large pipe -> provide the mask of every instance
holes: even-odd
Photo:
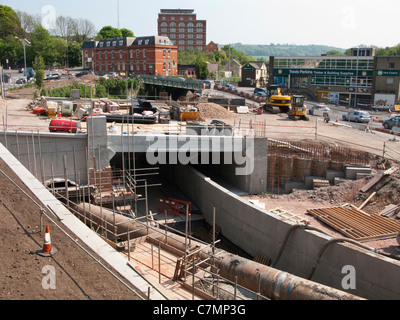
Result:
[[[158,232],[153,229],[147,227],[145,222],[142,223],[134,221],[128,217],[122,215],[118,213],[115,213],[111,210],[98,206],[91,204],[86,203],[76,204],[71,203],[70,207],[80,214],[81,221],[86,217],[86,219],[90,219],[92,223],[98,226],[104,226],[110,233],[111,238],[113,234],[118,234],[118,238],[124,240],[128,239],[127,233],[129,230],[129,238],[132,239]]]
[[[365,300],[355,295],[314,282],[288,273],[232,254],[222,250],[216,257],[212,258],[212,248],[203,246],[200,242],[192,241],[192,244],[205,248],[199,252],[201,260],[205,260],[211,257],[215,265],[219,270],[219,275],[233,282],[237,276],[237,283],[246,288],[262,295],[270,299],[281,300]],[[129,220],[122,215],[94,205],[90,206],[90,213],[95,223],[101,223],[101,218],[107,221],[110,229],[115,222],[119,234],[125,233],[129,230],[136,230],[144,227],[146,225]],[[170,246],[185,253],[185,241],[184,237],[174,234],[169,234],[166,240],[164,236],[164,231],[155,227],[150,227],[147,232],[147,228],[135,232],[131,234],[130,239],[147,235],[154,241],[161,241],[166,242]],[[84,215],[86,207],[86,216],[89,208],[87,204],[73,205],[74,209]]]

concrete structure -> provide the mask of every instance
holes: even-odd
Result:
[[[214,207],[216,211],[216,223],[221,229],[222,234],[251,255],[255,255],[259,252],[266,256],[271,258],[274,267],[307,279],[315,266],[315,271],[312,276],[312,280],[338,289],[343,290],[342,283],[347,273],[343,271],[346,266],[354,267],[356,271],[356,284],[355,289],[349,289],[344,291],[369,299],[400,299],[400,283],[395,280],[400,271],[400,262],[375,253],[373,249],[367,250],[353,244],[340,241],[315,230],[310,230],[287,221],[283,221],[276,215],[249,203],[191,167],[178,165],[174,166],[163,167],[164,174],[189,196],[200,209],[208,222],[212,223]],[[285,237],[287,237],[287,242],[279,261],[277,258]],[[322,256],[318,260],[318,255],[323,247],[327,246]]]
[[[168,37],[153,36],[143,37],[129,37],[110,39],[105,39],[98,41],[87,41],[81,47],[83,59],[83,68],[92,70],[97,74],[104,74],[112,72],[116,72],[120,74],[151,75],[155,75],[170,76],[177,75],[177,47],[175,47]]]
[[[124,152],[133,152],[145,158],[148,163],[160,163],[160,173],[183,192],[201,211],[209,223],[213,220],[212,213],[216,209],[216,223],[225,237],[253,256],[260,252],[272,260],[274,267],[304,278],[312,276],[312,280],[365,298],[380,299],[400,299],[400,282],[394,281],[400,273],[400,262],[386,257],[366,248],[338,239],[334,239],[318,231],[286,221],[282,221],[279,216],[253,205],[193,168],[204,164],[192,164],[197,160],[201,160],[204,153],[209,160],[210,154],[218,160],[218,156],[234,156],[230,164],[216,164],[215,168],[223,179],[250,193],[264,192],[262,183],[267,174],[266,169],[267,139],[255,139],[252,143],[241,137],[223,136],[199,136],[194,133],[177,136],[161,134],[111,135],[104,129],[105,123],[101,116],[88,123],[88,134],[17,133],[13,132],[0,133],[0,141],[14,156],[10,155],[4,148],[0,149],[3,160],[7,157],[14,159],[7,164],[20,176],[28,178],[23,181],[38,197],[63,217],[63,221],[73,232],[80,233],[83,224],[75,225],[78,220],[65,210],[59,202],[53,203],[54,199],[50,192],[41,185],[41,172],[46,176],[54,175],[60,177],[66,175],[74,180],[84,177],[88,167],[95,163],[99,169],[106,165],[113,154]],[[115,260],[118,265],[116,269],[136,284],[137,274],[128,267],[125,260],[108,247],[103,249],[104,243],[88,243],[93,249],[99,252],[104,259],[114,266]],[[346,275],[343,268],[349,266],[356,270],[356,288],[343,288],[343,280]],[[91,237],[94,232],[86,228],[82,234],[83,239]],[[15,158],[21,159],[25,166],[32,172],[37,171],[35,179]],[[246,161],[252,164],[248,171],[238,172]],[[280,250],[286,237],[287,241],[280,256]],[[147,288],[148,283],[142,283],[138,287]],[[176,165],[173,161],[172,154],[176,154]],[[164,157],[167,153],[170,157],[167,162]],[[227,148],[230,144],[237,148]],[[237,139],[238,145],[232,143]]]
[[[360,108],[379,107],[392,109],[399,99],[400,89],[400,57],[385,57],[375,56],[374,48],[353,48],[350,56],[293,57],[270,57],[269,72],[270,83],[279,85],[292,93],[300,93],[320,101]]]
[[[185,51],[189,49],[197,49],[201,51],[205,50],[207,43],[206,35],[207,33],[207,24],[206,20],[198,20],[196,15],[193,9],[161,9],[159,14],[157,23],[158,29],[158,35],[170,38],[173,44],[177,46],[179,51]]]

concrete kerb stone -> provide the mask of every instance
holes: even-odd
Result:
[[[104,241],[85,225],[74,215],[68,210],[52,195],[50,191],[37,180],[2,144],[0,144],[0,157],[40,201],[44,208],[49,207],[55,212],[61,223],[77,236],[78,238],[110,265],[122,276],[136,288],[142,292],[147,294],[149,286],[151,289],[150,294],[151,300],[165,300],[165,297],[160,293],[150,284],[146,281],[135,271],[128,265],[128,260]]]

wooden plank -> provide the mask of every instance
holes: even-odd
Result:
[[[383,217],[379,215],[371,215],[364,212],[353,206],[349,207],[339,207],[320,209],[309,209],[307,212],[336,230],[350,238],[361,241],[383,239],[396,237],[400,229],[400,222]]]

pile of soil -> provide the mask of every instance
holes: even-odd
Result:
[[[206,119],[232,119],[236,117],[236,115],[220,105],[213,103],[200,103],[195,106],[199,109],[199,113],[201,118]]]

